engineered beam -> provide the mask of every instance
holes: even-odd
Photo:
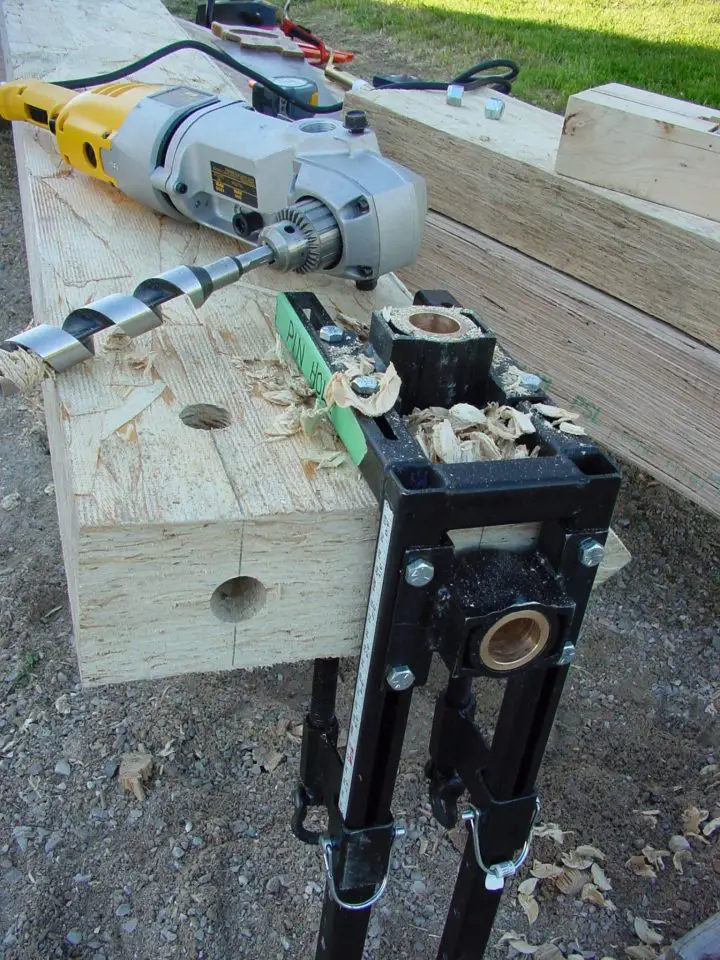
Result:
[[[632,307],[462,225],[433,212],[428,219],[424,243],[418,262],[400,273],[407,285],[447,288],[466,306],[476,308],[497,333],[501,343],[523,364],[542,375],[554,399],[581,412],[585,428],[598,441],[714,513],[720,514],[720,353]]]
[[[361,89],[347,94],[347,106],[366,110],[384,153],[418,171],[428,182],[430,208],[613,296],[716,348],[720,347],[720,324],[717,294],[717,276],[720,259],[720,223],[560,176],[554,169],[564,118],[507,96],[501,121],[485,119],[484,105],[488,92],[466,92],[461,108],[446,105],[444,93]]]
[[[720,110],[703,106],[618,84],[608,84],[572,95],[568,102],[556,160],[556,172],[596,186],[605,187],[714,220],[720,221]]]

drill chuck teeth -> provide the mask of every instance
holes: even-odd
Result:
[[[308,273],[331,268],[339,261],[342,251],[342,244],[337,221],[329,209],[319,200],[307,199],[285,209],[277,215],[277,225],[282,225],[284,231],[288,224],[302,235],[305,248],[304,260],[298,265],[289,267],[299,273]]]

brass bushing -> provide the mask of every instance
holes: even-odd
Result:
[[[482,662],[489,670],[507,672],[520,668],[540,655],[547,645],[550,635],[550,623],[546,615],[536,610],[521,610],[508,613],[495,622],[485,633],[480,644],[479,654]]]

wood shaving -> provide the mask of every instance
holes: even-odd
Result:
[[[580,897],[582,901],[591,903],[598,906],[604,906],[606,901],[601,892],[593,883],[586,883],[583,887],[580,893]]]
[[[518,888],[519,892],[529,895],[533,894],[538,884],[538,878],[534,877],[530,877],[521,882]]]
[[[704,837],[710,837],[716,830],[720,829],[720,817],[716,817],[704,824],[702,828],[702,833]]]
[[[660,932],[651,927],[645,919],[638,917],[634,918],[634,929],[637,936],[644,944],[652,946],[662,944],[664,937]]]
[[[327,469],[336,468],[348,463],[349,459],[328,417],[328,409],[324,402],[318,399],[301,373],[289,362],[283,344],[278,339],[273,349],[260,360],[235,361],[243,364],[248,379],[252,381],[257,395],[271,404],[284,408],[265,430],[266,436],[276,441],[303,434],[313,440],[303,452],[302,461],[309,476],[317,469]]]
[[[532,955],[536,953],[540,950],[540,945],[533,945],[528,943],[522,936],[513,931],[508,931],[502,935],[499,941],[495,946],[498,947],[506,943],[512,948],[523,955]]]
[[[542,403],[533,404],[533,409],[551,423],[551,426],[565,433],[578,436],[585,435],[586,431],[580,425],[573,422],[578,419],[579,414],[569,410],[551,405]]]
[[[561,862],[567,867],[576,870],[582,871],[590,869],[593,861],[592,858],[581,856],[577,850],[561,855]]]
[[[670,856],[670,851],[666,850],[658,850],[647,844],[642,850],[642,852],[649,864],[656,868],[663,870],[665,869],[664,861],[664,857]]]
[[[153,767],[153,757],[146,753],[135,752],[123,754],[120,761],[119,778],[122,785],[125,790],[133,793],[137,800],[142,802],[145,798],[144,786],[149,780]]]
[[[605,861],[605,854],[599,849],[591,845],[580,845],[574,851],[576,855],[589,858],[592,860],[601,861]]]
[[[636,875],[650,879],[655,879],[657,874],[647,862],[644,856],[641,854],[630,857],[626,862],[626,866],[632,870]]]
[[[132,343],[134,339],[119,330],[115,330],[109,332],[103,341],[103,349],[110,352],[126,350]]]
[[[575,896],[580,892],[587,881],[587,874],[582,871],[576,869],[566,868],[561,875],[554,881],[555,885],[560,892],[568,896]]]
[[[709,817],[709,811],[699,809],[695,806],[691,806],[684,811],[682,816],[683,832],[686,835],[700,836],[700,825]]]
[[[535,898],[529,894],[521,892],[518,895],[518,902],[525,913],[528,920],[529,925],[532,925],[537,919],[539,915],[539,905]]]
[[[53,378],[55,374],[51,367],[35,354],[23,349],[19,349],[11,352],[0,350],[0,380],[6,380],[15,386],[20,393],[25,394],[33,392],[45,379]]]
[[[626,955],[634,960],[656,960],[659,956],[655,950],[649,946],[645,945],[634,945],[629,947],[625,948]]]
[[[368,397],[361,397],[352,389],[352,381],[355,377],[370,372],[351,363],[345,371],[333,373],[326,387],[324,397],[328,407],[354,408],[368,417],[378,417],[392,409],[397,401],[400,393],[401,381],[392,362],[382,374],[374,373],[380,385],[375,393]]]
[[[335,317],[336,324],[356,335],[360,341],[367,341],[369,337],[370,325],[370,320],[363,318],[358,318],[352,317],[338,310]]]
[[[553,864],[545,863],[535,860],[532,865],[531,872],[532,876],[539,879],[549,879],[554,880],[562,876],[565,872],[565,868]]]
[[[470,404],[462,403],[449,408],[432,407],[422,410],[416,409],[405,418],[409,430],[431,462],[447,464],[535,457],[540,453],[540,447],[517,443],[521,437],[534,435],[536,431],[530,416],[511,407],[490,403],[482,410]]]
[[[612,884],[601,867],[596,863],[592,863],[591,872],[592,880],[599,890],[606,892],[612,889]]]
[[[564,831],[555,823],[544,823],[536,826],[533,830],[533,836],[540,838],[551,838],[557,846],[563,846],[566,836],[572,835],[573,831]]]

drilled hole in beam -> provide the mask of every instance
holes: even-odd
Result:
[[[252,577],[240,576],[224,581],[213,593],[210,600],[210,607],[213,614],[220,620],[226,622],[236,622],[250,619],[258,614],[265,606],[267,594],[266,587],[258,580]]]
[[[229,426],[232,419],[229,411],[225,408],[211,404],[202,403],[186,406],[179,414],[181,421],[190,428],[201,430],[212,430],[225,428]]]

